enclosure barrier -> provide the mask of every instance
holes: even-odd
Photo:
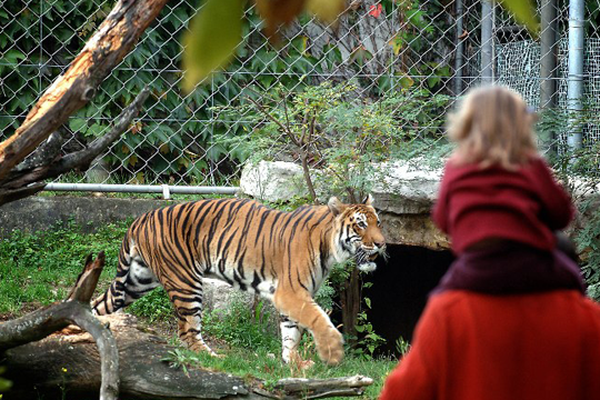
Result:
[[[123,193],[161,193],[164,199],[170,199],[171,194],[228,195],[236,195],[239,191],[239,187],[220,187],[198,186],[180,186],[158,185],[137,185],[115,184],[90,184],[80,183],[76,184],[68,183],[48,183],[44,189],[47,191],[100,192]]]
[[[190,93],[181,92],[181,36],[201,5],[201,0],[186,0],[167,4],[136,46],[101,85],[94,99],[59,130],[65,153],[80,150],[97,137],[104,135],[117,115],[146,86],[151,93],[135,123],[92,164],[93,173],[79,172],[59,177],[47,190],[100,190],[96,187],[65,184],[120,184],[124,191],[139,192],[150,186],[154,193],[161,193],[164,183],[172,194],[184,187],[227,187],[236,192],[244,163],[265,160],[292,161],[327,170],[330,177],[355,162],[407,160],[417,167],[430,162],[441,163],[451,150],[444,133],[445,118],[468,89],[489,81],[515,88],[543,118],[537,129],[544,152],[569,158],[580,154],[577,149],[596,149],[600,142],[600,43],[599,20],[600,0],[538,0],[542,26],[539,38],[534,38],[497,3],[486,0],[410,0],[350,0],[335,29],[305,16],[280,30],[280,45],[270,45],[262,32],[262,22],[252,2],[248,2],[242,43],[228,69],[209,77]],[[0,141],[12,134],[46,88],[63,72],[110,11],[114,2],[106,0],[33,0],[25,2],[3,2],[0,8]],[[368,180],[345,176],[347,182],[327,183],[335,191],[344,183],[363,184]],[[303,136],[303,124],[314,116],[313,133]],[[592,157],[585,170],[599,170]],[[303,101],[311,105],[306,113],[296,105]],[[296,113],[286,122],[286,112]],[[276,124],[285,122],[288,132]],[[550,160],[560,166],[561,159]]]

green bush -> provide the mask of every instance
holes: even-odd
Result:
[[[165,291],[162,287],[158,287],[136,301],[128,307],[128,312],[143,318],[150,323],[158,321],[170,323],[175,321],[176,318],[172,304]]]
[[[320,188],[326,188],[323,197],[345,194],[351,202],[360,201],[375,185],[384,183],[389,171],[382,171],[376,168],[376,163],[399,160],[410,160],[427,149],[428,159],[433,162],[439,162],[441,153],[449,151],[443,134],[444,112],[450,101],[450,97],[414,87],[398,90],[374,100],[357,94],[362,92],[354,82],[336,85],[326,81],[319,85],[303,88],[290,92],[287,88],[280,86],[258,95],[259,100],[249,98],[247,103],[220,108],[220,112],[233,122],[243,118],[258,127],[246,137],[231,138],[221,137],[223,141],[237,147],[239,152],[253,162],[264,160],[281,160],[297,162],[323,172],[310,179]]]
[[[582,255],[582,271],[588,285],[588,295],[597,301],[600,301],[600,214],[597,210],[598,205],[597,201],[591,200],[582,205],[580,212],[591,216],[587,220],[585,224],[577,234],[576,239],[578,250]]]

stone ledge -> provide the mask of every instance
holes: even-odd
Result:
[[[126,219],[130,217],[135,218],[153,209],[174,203],[166,200],[140,199],[127,199],[100,197],[75,197],[65,196],[43,197],[32,196],[18,201],[6,204],[0,207],[0,238],[7,238],[14,229],[32,232],[49,229],[59,224],[65,225],[70,219],[80,226],[85,233],[93,231],[100,225]]]
[[[442,173],[442,169],[428,170],[416,170],[406,162],[379,163],[374,167],[380,171],[386,171],[384,181],[379,183],[373,190],[374,204],[382,220],[383,232],[389,244],[416,246],[424,247],[435,250],[446,250],[450,248],[448,238],[434,226],[430,218],[430,210],[436,198]],[[240,185],[242,192],[261,201],[288,201],[295,197],[308,197],[308,193],[300,165],[288,162],[270,162],[262,161],[255,165],[247,165],[243,170]],[[316,189],[322,201],[326,200],[326,189],[317,187]]]

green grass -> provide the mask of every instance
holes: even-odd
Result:
[[[167,361],[174,367],[189,368],[197,366],[226,372],[250,379],[258,378],[271,384],[285,377],[310,377],[327,378],[360,374],[373,378],[375,382],[365,393],[366,398],[377,398],[386,375],[396,364],[395,360],[380,359],[374,360],[363,355],[353,356],[351,351],[346,351],[347,356],[339,366],[329,367],[318,360],[312,338],[305,333],[300,352],[303,358],[316,361],[311,369],[300,371],[282,363],[280,341],[278,337],[278,325],[269,320],[266,303],[259,302],[253,310],[241,302],[234,301],[228,310],[204,313],[204,335],[223,358],[214,358],[204,353],[197,354],[182,348],[174,333],[175,320],[170,303],[163,289],[157,289],[130,306],[126,311],[138,316],[145,322],[170,335],[170,342],[177,346]],[[71,223],[64,227],[57,226],[52,230],[34,233],[16,232],[9,238],[0,241],[0,314],[9,314],[12,319],[47,304],[64,299],[81,271],[87,254],[104,251],[106,255],[106,265],[100,279],[98,292],[105,289],[115,274],[119,247],[123,236],[131,221],[98,227],[95,233],[82,233],[81,228]]]
[[[383,359],[370,359],[351,357],[347,357],[337,366],[331,367],[319,361],[313,347],[310,345],[305,347],[304,359],[314,360],[314,364],[311,368],[300,370],[282,362],[279,352],[272,352],[265,348],[259,347],[254,349],[237,347],[217,352],[222,358],[212,357],[206,353],[195,353],[179,347],[171,353],[167,360],[173,368],[181,368],[186,370],[194,366],[200,366],[211,370],[224,371],[250,380],[255,379],[263,380],[268,388],[280,379],[291,377],[310,378],[317,378],[321,379],[359,375],[367,376],[374,380],[374,384],[366,388],[363,398],[376,399],[380,392],[386,376],[397,364],[397,360]]]
[[[116,224],[109,224],[98,229],[96,233],[82,235],[80,228],[71,223],[64,227],[57,226],[52,230],[30,233],[15,231],[10,238],[0,241],[0,313],[12,313],[18,315],[28,302],[43,305],[64,299],[81,271],[86,257],[90,253],[96,254],[103,250],[106,255],[106,264],[100,280],[107,282],[114,276],[116,270],[118,250],[123,236],[128,226],[128,222]]]

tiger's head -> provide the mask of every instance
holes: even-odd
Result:
[[[375,270],[376,264],[372,261],[380,254],[384,254],[385,250],[385,239],[381,231],[379,218],[372,204],[373,200],[372,196],[369,194],[362,204],[345,204],[340,201],[336,197],[332,197],[328,202],[328,206],[335,218],[334,223],[335,239],[337,250],[335,255],[336,261],[340,262],[351,258],[355,259],[357,266],[360,270],[369,272]]]

